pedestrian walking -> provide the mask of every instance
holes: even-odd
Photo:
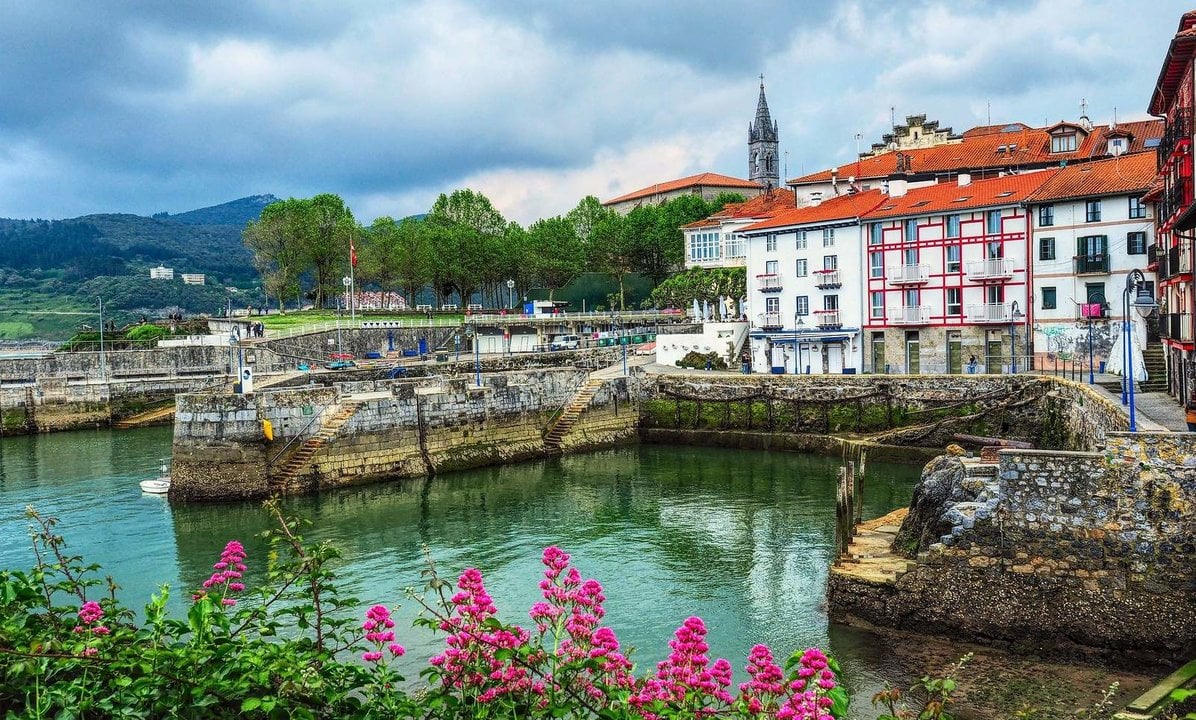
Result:
[[[970,356],[967,366],[967,372],[970,374],[975,374],[977,371],[978,360],[974,354]]]

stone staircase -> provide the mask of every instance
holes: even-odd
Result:
[[[561,413],[551,425],[546,432],[543,439],[545,448],[549,454],[561,454],[561,441],[589,406],[598,390],[602,387],[605,381],[601,379],[589,378],[574,394],[563,408]]]
[[[287,485],[293,482],[308,465],[317,451],[326,445],[353,416],[364,402],[362,401],[347,401],[341,404],[340,409],[324,422],[317,433],[303,442],[270,477],[270,485]]]
[[[1147,345],[1143,352],[1144,360],[1148,375],[1148,380],[1139,385],[1142,391],[1149,392],[1166,392],[1167,388],[1165,349],[1161,344],[1156,343]]]

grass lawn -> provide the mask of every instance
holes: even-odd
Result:
[[[0,339],[15,340],[36,338],[63,339],[73,336],[79,329],[82,323],[98,327],[98,309],[81,306],[74,297],[50,295],[31,289],[0,289]]]
[[[339,314],[334,310],[326,309],[322,310],[292,311],[284,315],[275,313],[264,316],[253,316],[249,319],[262,322],[266,329],[280,330],[300,326],[323,323],[336,323]],[[403,313],[372,312],[357,314],[358,320],[412,320],[421,319],[426,316],[422,313],[411,312]],[[459,314],[449,314],[435,313],[434,318],[441,319],[459,321],[464,317]],[[343,321],[347,321],[350,317],[349,313],[345,313],[340,316]]]

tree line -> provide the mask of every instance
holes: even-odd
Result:
[[[698,196],[682,196],[657,206],[640,206],[624,216],[604,207],[596,197],[587,196],[565,215],[537,220],[526,227],[505,218],[482,193],[463,189],[439,196],[426,216],[398,220],[384,215],[365,227],[357,222],[348,206],[336,194],[320,194],[311,198],[282,200],[266,206],[258,220],[250,222],[242,234],[267,295],[277,300],[281,309],[285,299],[308,297],[320,308],[341,290],[341,277],[348,274],[352,254],[357,287],[399,292],[412,307],[420,290],[430,289],[440,304],[458,299],[462,304],[477,301],[492,307],[506,307],[509,295],[507,280],[514,281],[515,294],[522,297],[534,290],[546,290],[549,298],[583,272],[603,272],[619,283],[618,306],[623,309],[624,279],[636,272],[658,285],[684,264],[684,240],[680,226],[709,216],[729,202],[743,201],[741,195],[723,194],[709,202]]]

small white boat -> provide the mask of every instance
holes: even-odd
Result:
[[[163,465],[161,468],[161,474],[158,478],[142,480],[139,484],[142,492],[150,494],[165,494],[170,490],[171,480],[167,472],[167,466]]]

